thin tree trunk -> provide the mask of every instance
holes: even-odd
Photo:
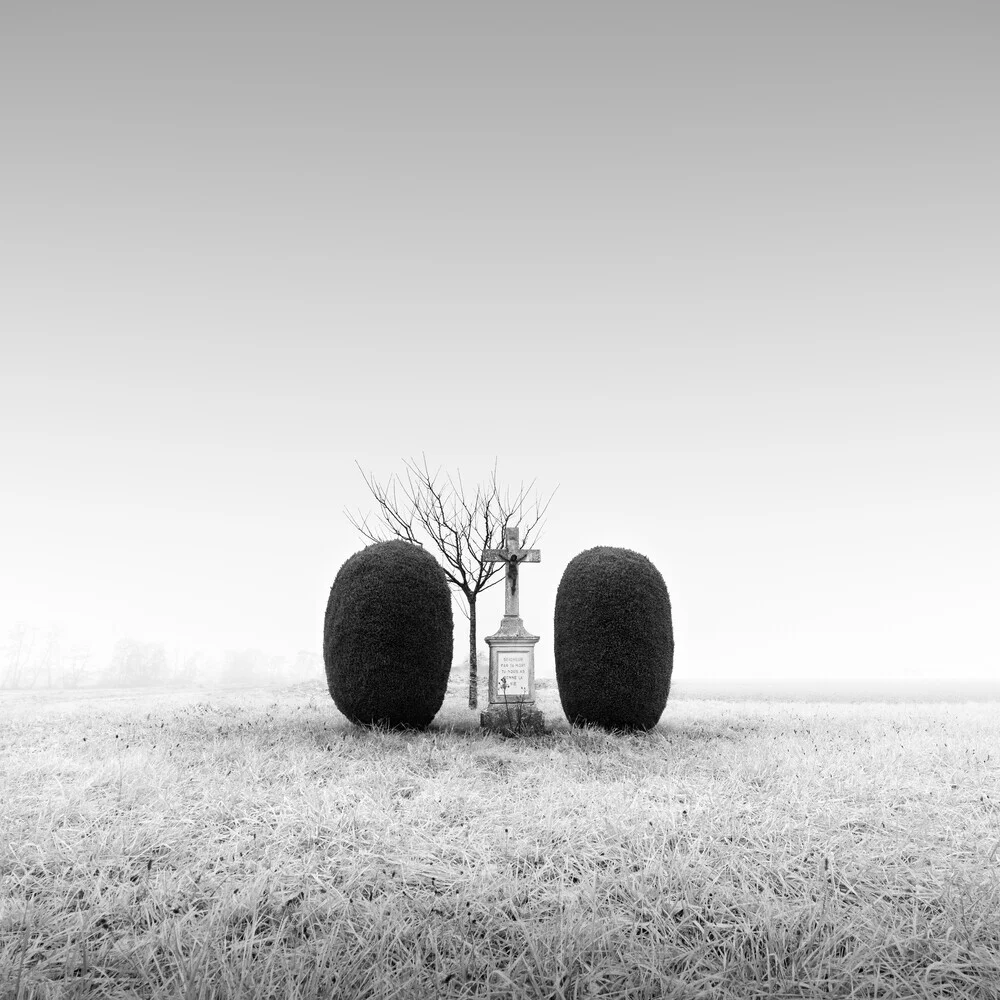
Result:
[[[478,662],[476,646],[476,596],[471,594],[468,598],[469,610],[470,650],[469,673],[469,709],[476,709],[478,701]]]

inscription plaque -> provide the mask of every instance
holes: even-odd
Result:
[[[529,687],[530,654],[526,652],[497,651],[497,694],[501,701],[505,694],[508,697],[528,696],[530,692]]]

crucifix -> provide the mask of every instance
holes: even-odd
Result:
[[[524,562],[540,563],[540,549],[521,549],[519,545],[519,527],[508,527],[505,532],[505,547],[501,549],[486,549],[483,554],[484,560],[495,561],[502,561],[506,563],[505,597],[505,617],[519,616],[518,569],[520,564]]]
[[[544,716],[535,704],[534,663],[534,646],[540,639],[526,630],[519,615],[519,591],[518,580],[520,564],[526,562],[540,562],[540,550],[520,548],[518,527],[506,527],[504,534],[504,547],[487,549],[483,552],[483,563],[505,562],[505,614],[496,633],[485,638],[490,650],[489,690],[489,709],[481,715],[481,724],[485,729],[511,735],[518,733],[536,733],[544,731]]]

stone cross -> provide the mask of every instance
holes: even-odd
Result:
[[[506,563],[505,598],[505,616],[519,617],[518,572],[518,568],[521,562],[540,562],[540,549],[520,549],[519,544],[519,527],[507,527],[505,534],[505,547],[501,549],[488,549],[483,552],[483,559],[491,561],[502,561]]]

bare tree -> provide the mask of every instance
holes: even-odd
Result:
[[[498,486],[496,463],[487,481],[467,493],[461,476],[430,471],[425,455],[420,465],[414,459],[404,460],[405,475],[393,474],[383,485],[356,463],[377,505],[374,515],[344,513],[352,525],[368,541],[377,542],[394,537],[424,546],[420,536],[425,535],[441,555],[447,580],[465,599],[458,605],[469,621],[469,708],[477,707],[478,665],[476,651],[476,600],[481,593],[503,580],[498,574],[504,565],[483,558],[486,549],[502,547],[507,527],[522,528],[521,545],[527,548],[537,538],[555,490],[544,501],[538,496],[534,481],[514,492]]]
[[[147,642],[126,638],[118,641],[115,646],[110,664],[104,674],[103,680],[106,685],[126,687],[149,686],[161,683],[165,678],[167,671],[167,661],[164,643]]]
[[[7,649],[7,665],[0,688],[16,689],[20,687],[24,679],[29,666],[36,635],[35,630],[30,628],[25,622],[18,622],[9,632]]]
[[[76,645],[71,650],[69,654],[65,659],[63,665],[63,688],[76,688],[80,686],[87,673],[91,657],[91,653],[88,647],[81,645]]]
[[[44,670],[47,688],[53,688],[53,671],[60,672],[63,658],[62,648],[63,630],[58,626],[53,625],[48,628],[45,637],[45,644],[38,663],[36,673],[39,674]]]
[[[171,683],[179,687],[193,687],[204,671],[204,655],[198,651],[188,653],[182,657],[178,650],[175,660],[175,669],[171,678]]]

